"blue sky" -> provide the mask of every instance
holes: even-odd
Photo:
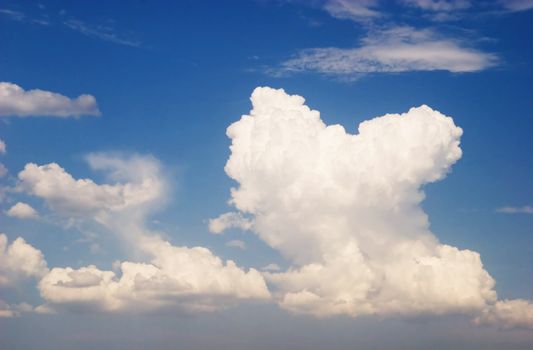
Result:
[[[527,1],[381,1],[319,0],[315,1],[183,1],[175,3],[121,2],[3,2],[0,8],[0,164],[0,231],[6,239],[0,258],[0,348],[119,348],[196,349],[217,347],[232,349],[353,347],[385,349],[465,348],[528,349],[532,341],[533,250],[532,123],[533,2]],[[330,139],[309,113],[292,95],[301,95],[312,110],[317,110],[324,125],[340,124],[346,129]],[[410,279],[401,262],[414,260],[426,264],[430,272],[424,283]],[[423,244],[421,252],[393,254],[405,244]],[[368,135],[359,129],[360,147],[350,141],[364,120],[369,127]],[[431,110],[415,109],[402,116],[376,119],[387,114],[401,114],[425,104]],[[244,114],[257,121],[249,131]],[[139,288],[142,277],[157,284]],[[131,276],[118,262],[133,264]],[[322,272],[309,273],[305,266],[318,266]],[[402,282],[376,282],[393,281],[396,274],[406,274]],[[455,256],[445,245],[461,249]],[[338,247],[353,247],[354,251],[344,252]],[[232,212],[227,222],[219,215]],[[480,266],[472,252],[480,254]]]

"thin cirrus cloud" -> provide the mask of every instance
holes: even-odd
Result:
[[[439,70],[460,73],[475,72],[494,66],[498,63],[498,58],[495,54],[487,53],[471,48],[456,40],[440,36],[430,29],[420,30],[410,27],[396,27],[379,32],[371,33],[361,40],[361,46],[354,48],[340,48],[332,47],[304,49],[269,72],[275,75],[282,75],[309,72],[350,80],[357,79],[360,75],[382,73],[396,73],[414,71],[434,71]]]
[[[496,209],[496,212],[500,213],[509,214],[533,214],[533,206],[526,205],[526,206],[517,207],[507,206]]]
[[[362,0],[358,1],[348,0],[328,0],[323,5],[323,9],[333,17],[340,19],[346,19],[358,22],[367,22],[370,20],[380,16],[380,13],[373,8],[377,6],[377,0]]]
[[[116,32],[114,28],[108,25],[90,25],[82,21],[78,20],[69,20],[62,22],[65,26],[86,36],[108,42],[116,44],[128,46],[133,47],[141,47],[141,42],[137,41],[130,40],[120,37]]]
[[[15,84],[7,82],[0,82],[0,117],[19,117],[42,116],[58,117],[63,118],[85,116],[98,116],[101,114],[94,96],[87,94],[80,95],[79,97],[72,99],[58,93],[38,89],[30,90],[25,90],[21,87]]]
[[[533,9],[533,0],[501,0],[500,2],[503,7],[508,10],[513,12],[524,11],[530,10]]]
[[[227,307],[244,300],[266,300],[271,297],[263,278],[256,269],[243,270],[230,260],[224,261],[212,253],[209,249],[201,247],[181,247],[172,245],[158,234],[146,228],[145,222],[149,214],[164,203],[168,187],[158,161],[152,157],[140,156],[125,156],[106,154],[92,154],[86,158],[92,169],[108,174],[109,184],[98,184],[89,179],[75,179],[57,164],[38,165],[29,164],[18,174],[19,190],[42,199],[55,213],[74,220],[95,221],[108,231],[113,233],[137,254],[148,257],[145,262],[122,261],[117,264],[120,274],[90,265],[79,268],[65,267],[54,267],[39,281],[38,286],[41,295],[51,308],[67,308],[71,307],[92,309],[110,312],[141,312],[159,310],[176,310],[186,312],[205,312]]]
[[[429,220],[420,205],[424,197],[422,185],[443,179],[462,154],[460,146],[461,129],[455,125],[452,119],[426,106],[414,108],[403,114],[390,114],[360,123],[357,135],[348,133],[339,125],[324,125],[319,112],[307,108],[302,97],[269,88],[257,88],[252,95],[253,110],[228,128],[227,133],[232,141],[231,153],[224,170],[240,185],[231,191],[231,202],[237,210],[251,216],[253,231],[266,243],[286,257],[292,266],[286,271],[263,273],[274,289],[278,304],[288,311],[317,317],[375,315],[381,316],[459,313],[472,316],[478,323],[498,324],[502,322],[507,326],[532,327],[533,304],[529,301],[498,300],[494,287],[495,281],[484,268],[479,253],[441,243],[429,229]]]

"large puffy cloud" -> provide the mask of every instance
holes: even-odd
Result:
[[[457,40],[439,35],[431,30],[420,30],[403,26],[370,33],[361,40],[361,46],[354,48],[341,48],[331,47],[303,49],[292,58],[282,63],[280,67],[270,70],[275,74],[282,74],[302,72],[315,72],[326,75],[350,80],[356,78],[362,74],[376,73],[443,70],[453,72],[475,72],[489,68],[497,63],[497,57],[493,54],[487,53],[471,48]]]
[[[19,237],[9,244],[6,234],[0,234],[0,287],[7,287],[15,285],[17,281],[26,278],[39,278],[45,275],[48,271],[47,264],[41,251],[28,244],[23,238]]]
[[[93,95],[84,94],[74,99],[72,99],[57,93],[36,89],[27,91],[15,84],[7,82],[0,82],[0,117],[5,116],[16,116],[20,117],[37,116],[70,117],[74,117],[86,115],[96,116],[100,115],[96,100]]]
[[[426,314],[461,313],[476,314],[492,308],[496,300],[494,281],[484,269],[478,253],[442,244],[429,230],[428,218],[419,205],[425,196],[421,188],[425,184],[442,179],[461,156],[460,141],[462,131],[450,118],[426,106],[411,109],[405,114],[390,114],[360,123],[357,134],[347,133],[341,125],[325,125],[318,112],[307,108],[302,97],[269,88],[257,88],[252,95],[252,111],[230,126],[226,132],[232,141],[231,154],[225,168],[228,175],[239,183],[231,192],[231,203],[241,212],[253,217],[252,228],[262,240],[279,251],[293,264],[286,272],[265,274],[275,287],[280,306],[289,310],[323,317],[339,314],[354,316],[365,314]]]
[[[29,164],[19,174],[19,189],[41,198],[56,213],[81,220],[95,220],[107,230],[116,234],[138,256],[148,259],[148,262],[125,261],[120,264],[119,273],[103,270],[91,265],[77,269],[69,267],[56,267],[43,277],[39,284],[39,289],[42,296],[51,306],[82,307],[104,311],[136,312],[160,309],[178,309],[188,311],[209,311],[229,306],[240,300],[254,299],[263,300],[270,297],[264,278],[254,269],[244,270],[230,260],[224,261],[204,247],[177,247],[164,240],[159,233],[150,231],[145,225],[148,214],[164,201],[168,188],[159,163],[154,157],[93,154],[86,158],[92,169],[106,172],[111,184],[98,184],[89,179],[75,179],[56,163],[40,166]]]

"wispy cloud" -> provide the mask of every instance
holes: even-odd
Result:
[[[496,209],[496,212],[500,213],[509,214],[533,214],[533,206],[526,205],[526,206],[517,207],[507,206]]]
[[[6,16],[12,20],[13,20],[21,22],[27,22],[35,24],[44,25],[50,25],[50,24],[49,20],[45,17],[46,18],[34,18],[26,15],[25,13],[18,11],[7,9],[0,9],[0,14]]]
[[[341,19],[347,19],[360,22],[365,22],[372,18],[379,17],[380,13],[373,9],[377,5],[377,1],[373,0],[329,0],[324,3],[323,8],[326,11],[333,17]]]
[[[533,9],[533,0],[501,0],[500,2],[504,8],[510,11],[516,12],[519,11],[524,11]]]
[[[67,27],[89,37],[113,43],[127,46],[136,47],[141,46],[141,42],[127,39],[121,37],[116,33],[114,28],[110,26],[106,25],[90,25],[82,21],[78,20],[68,20],[63,22]]]
[[[414,71],[428,71],[441,70],[453,72],[474,72],[486,69],[497,64],[498,60],[496,54],[486,53],[467,46],[458,40],[441,36],[431,29],[419,30],[412,27],[404,26],[391,28],[378,32],[372,32],[362,39],[360,47],[352,48],[339,48],[333,47],[304,49],[278,67],[268,70],[274,75],[284,75],[292,73],[311,72],[352,80],[364,74],[373,73],[392,73]]]

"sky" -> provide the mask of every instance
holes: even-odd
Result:
[[[0,349],[148,349],[451,349],[533,349],[533,157],[533,88],[533,2],[529,0],[474,1],[466,0],[282,0],[150,2],[6,1],[0,7]]]

